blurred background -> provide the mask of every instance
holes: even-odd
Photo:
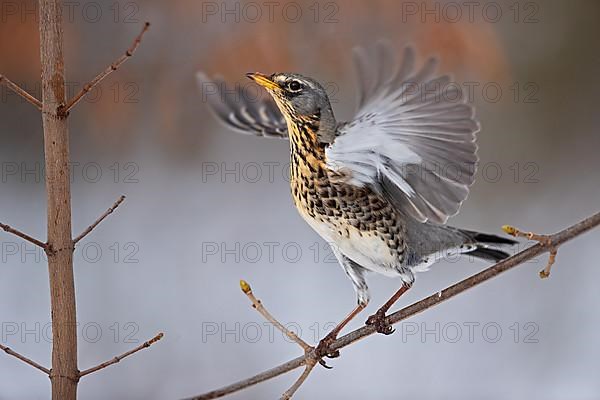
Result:
[[[442,71],[451,73],[468,92],[483,128],[479,136],[480,168],[470,196],[451,224],[497,234],[504,223],[543,233],[556,231],[599,210],[600,201],[600,116],[597,109],[600,86],[599,3],[592,1],[496,1],[492,2],[388,1],[119,1],[65,2],[66,67],[70,96],[124,52],[147,19],[152,25],[137,53],[75,108],[70,119],[74,235],[85,228],[123,193],[127,202],[78,246],[75,256],[80,369],[88,368],[142,343],[162,330],[166,338],[151,348],[82,380],[78,392],[83,399],[174,399],[198,394],[255,374],[301,354],[299,349],[262,320],[239,289],[239,279],[246,279],[272,313],[313,344],[356,304],[352,287],[323,241],[297,216],[288,191],[288,143],[238,135],[220,126],[212,116],[194,78],[197,71],[223,75],[230,82],[246,86],[244,72],[296,71],[318,79],[326,85],[339,120],[351,118],[357,94],[350,48],[388,38],[400,51],[408,42],[416,45],[421,58],[438,53]],[[600,327],[597,253],[599,229],[562,247],[550,279],[537,278],[547,259],[534,260],[399,325],[394,336],[373,336],[343,350],[330,371],[318,367],[296,396],[300,399],[439,399],[594,399],[600,396],[597,331]],[[37,111],[3,86],[0,90],[0,220],[45,240],[45,203],[41,120]],[[1,343],[49,367],[51,360],[48,275],[43,253],[4,232],[0,236],[0,303]],[[36,1],[0,1],[0,72],[39,97],[39,40]],[[48,399],[49,379],[18,360],[0,355],[0,399]],[[486,267],[485,263],[464,259],[443,261],[421,276],[397,306],[410,304]],[[273,399],[288,389],[300,370],[231,396],[237,399]],[[397,289],[398,281],[372,275],[369,280],[373,295],[370,308],[349,327],[356,328]]]

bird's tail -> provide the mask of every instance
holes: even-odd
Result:
[[[513,245],[517,243],[517,241],[504,237],[495,235],[489,234],[466,230],[461,230],[461,232],[469,238],[475,245],[475,249],[467,253],[466,253],[482,259],[494,261],[496,262],[509,257],[510,254],[504,251],[495,248],[493,247],[502,246]]]

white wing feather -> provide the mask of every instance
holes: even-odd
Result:
[[[341,174],[346,182],[359,186],[370,186],[390,199],[398,208],[422,222],[429,221],[444,224],[449,216],[456,214],[469,193],[469,187],[473,182],[477,161],[475,135],[479,130],[472,107],[466,104],[462,89],[447,76],[434,76],[437,60],[430,58],[420,70],[415,73],[415,54],[412,48],[406,48],[402,63],[398,65],[394,52],[387,43],[377,43],[374,56],[361,48],[356,49],[354,54],[360,82],[359,109],[353,121],[340,125],[335,142],[326,149],[327,165]]]

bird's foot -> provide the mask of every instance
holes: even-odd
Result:
[[[379,310],[374,314],[369,316],[366,322],[365,321],[366,325],[371,325],[375,326],[377,332],[385,335],[389,335],[394,333],[395,329],[389,323],[386,318],[385,311]]]
[[[331,347],[332,343],[336,340],[337,336],[334,332],[331,332],[320,341],[315,350],[315,352],[319,359],[319,363],[326,368],[330,369],[333,367],[328,366],[322,357],[334,358],[338,358],[340,354],[339,350],[332,351],[330,347]]]

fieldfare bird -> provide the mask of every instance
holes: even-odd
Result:
[[[350,122],[340,122],[335,118],[326,90],[314,79],[295,73],[248,73],[248,77],[266,90],[270,96],[260,100],[252,100],[243,90],[229,91],[221,79],[211,81],[202,72],[197,75],[202,88],[211,83],[218,88],[218,95],[207,97],[214,114],[228,126],[243,133],[289,139],[291,154],[291,190],[294,204],[305,221],[328,243],[351,281],[357,294],[358,306],[319,343],[320,355],[336,356],[328,351],[328,347],[347,323],[367,306],[370,297],[364,273],[371,271],[401,279],[402,287],[366,323],[376,325],[378,332],[387,334],[394,332],[386,321],[386,313],[394,303],[414,282],[416,272],[423,271],[439,259],[452,255],[466,254],[486,260],[497,261],[507,257],[507,253],[494,247],[514,244],[514,240],[445,225],[447,219],[457,213],[473,182],[478,161],[476,135],[480,128],[474,117],[474,108],[467,104],[461,87],[453,82],[449,76],[435,74],[437,58],[429,58],[419,70],[415,68],[416,55],[412,47],[407,47],[399,63],[391,44],[380,42],[369,51],[358,47],[353,52],[359,80],[358,112]]]

